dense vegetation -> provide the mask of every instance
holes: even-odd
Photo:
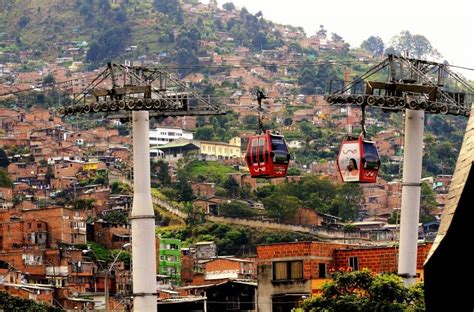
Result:
[[[260,188],[256,194],[257,198],[262,200],[267,210],[269,215],[283,221],[287,220],[293,216],[297,208],[304,207],[310,208],[322,213],[327,213],[341,218],[345,221],[356,219],[362,202],[362,190],[360,186],[355,184],[344,184],[338,185],[332,182],[327,179],[315,176],[302,177],[301,181],[277,185],[272,185]]]
[[[424,304],[424,297],[423,288],[421,284],[411,287],[405,287],[401,278],[394,274],[387,274],[375,275],[368,270],[356,271],[353,272],[341,270],[333,273],[331,276],[331,281],[322,286],[322,293],[304,301],[303,306],[304,311],[319,312],[331,312],[344,311],[348,312],[383,311],[425,311]]]
[[[179,227],[169,227],[157,228],[157,233],[162,235],[162,237],[170,237],[180,239],[187,245],[201,241],[214,241],[217,246],[219,255],[231,255],[242,256],[251,254],[255,254],[255,246],[259,244],[267,244],[279,242],[289,242],[314,240],[315,237],[298,233],[294,233],[281,231],[255,229],[247,227],[214,223],[198,223],[191,226]]]
[[[5,311],[24,311],[47,312],[60,312],[65,310],[58,307],[50,306],[44,304],[38,303],[33,300],[20,298],[19,297],[11,296],[5,291],[0,291],[0,310]]]

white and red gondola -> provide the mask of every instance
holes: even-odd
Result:
[[[348,136],[343,140],[339,154],[337,158],[337,167],[343,182],[364,183],[375,183],[377,178],[381,163],[375,143],[375,142],[364,139],[362,134],[357,137]]]

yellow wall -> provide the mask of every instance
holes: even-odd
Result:
[[[200,142],[200,150],[201,154],[218,156],[230,158],[235,157],[241,157],[240,138],[234,138],[230,140],[229,144],[218,142]]]
[[[83,170],[87,171],[88,170],[97,170],[98,166],[98,163],[87,163],[83,165]]]

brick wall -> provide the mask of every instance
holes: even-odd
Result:
[[[240,262],[227,259],[217,259],[209,262],[205,264],[205,268],[206,272],[216,272],[221,271],[236,270],[240,270]]]
[[[344,267],[345,268],[349,266],[349,257],[358,257],[359,270],[360,269],[366,268],[374,272],[380,273],[389,272],[396,272],[398,263],[397,256],[398,252],[398,248],[394,247],[369,247],[371,248],[341,249],[335,250],[334,255],[336,268]],[[418,245],[417,264],[417,269],[423,269],[423,264],[431,247],[431,243]]]
[[[290,222],[290,223],[295,224],[306,226],[319,226],[321,225],[323,220],[322,219],[314,209],[303,208],[299,208],[296,213],[294,217]]]
[[[120,249],[124,244],[129,241],[114,241],[113,237],[117,234],[117,237],[122,237],[129,236],[131,231],[129,225],[117,225],[106,222],[94,222],[94,241],[99,242],[104,245],[108,248],[115,249]]]
[[[12,286],[0,285],[0,291],[7,291],[11,296],[34,300],[35,302],[42,303],[46,304],[51,306],[53,302],[53,289],[47,290],[43,290],[45,289],[39,290],[35,289],[34,291],[30,290],[26,290],[18,287]]]
[[[215,195],[215,183],[192,183],[192,186],[193,194],[201,196],[208,197]]]
[[[257,246],[257,255],[258,265],[271,265],[273,260],[278,261],[303,260],[303,276],[306,280],[319,278],[319,264],[321,263],[326,265],[326,270],[334,268],[334,262],[333,258],[334,250],[344,247],[346,245],[315,242],[300,242],[296,243],[286,243],[267,245]]]
[[[76,175],[80,169],[82,169],[83,165],[82,163],[64,162],[66,163],[59,164],[55,164],[54,167],[54,176],[55,178],[66,177],[71,177],[76,176]]]

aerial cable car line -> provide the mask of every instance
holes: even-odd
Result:
[[[474,89],[460,77],[448,69],[442,64],[390,55],[387,59],[372,68],[368,72],[346,86],[326,97],[327,101],[331,104],[345,103],[362,105],[377,106],[386,111],[401,111],[405,109],[423,110],[432,113],[436,113],[469,116],[471,104],[469,100],[473,97]],[[444,88],[444,82],[447,77],[451,77],[460,83],[469,93],[461,91],[449,91]],[[389,66],[389,82],[367,81],[368,77]],[[360,82],[365,79],[366,90],[365,94],[347,94],[356,83]],[[438,72],[438,80],[436,84],[425,74],[429,72]],[[410,77],[404,78],[408,71]]]
[[[325,60],[321,61],[313,62],[295,61],[261,64],[245,63],[237,65],[199,65],[177,66],[160,66],[154,67],[158,70],[201,69],[213,69],[217,68],[230,69],[236,69],[248,67],[284,67],[293,66],[297,67],[306,66],[313,66],[315,67],[328,64],[335,66],[344,66],[362,64],[370,65],[373,62],[359,61],[342,62],[333,60]],[[93,77],[98,77],[101,75],[94,74],[81,77],[79,77],[58,82],[42,86],[37,86],[22,90],[11,91],[0,94],[2,96],[10,95],[42,89],[49,88]],[[472,71],[474,70],[474,68],[470,68],[462,66],[446,64],[442,64],[447,71],[449,67],[462,69]],[[465,83],[456,73],[449,71],[453,77],[458,77],[460,82]],[[469,87],[468,83],[465,87]],[[106,71],[103,69],[102,73]]]
[[[456,115],[468,117],[471,109],[473,88],[459,76],[453,73],[443,64],[415,59],[411,59],[393,55],[389,55],[384,61],[374,67],[370,73],[365,73],[365,92],[361,94],[355,94],[351,93],[353,82],[326,97],[329,103],[335,105],[357,104],[363,106],[377,107],[389,112],[405,112],[405,119],[402,193],[398,273],[403,278],[406,285],[415,284],[416,273],[418,230],[421,190],[421,179],[423,148],[423,137],[425,112]],[[446,90],[444,82],[447,77],[452,77],[471,93],[460,91]],[[389,67],[387,81],[372,81],[366,80],[372,75],[387,67]],[[436,84],[427,73],[438,73]]]
[[[6,92],[0,94],[0,97],[3,96],[11,95],[25,92],[34,91],[38,89],[43,89],[50,88],[58,86],[65,84],[71,83],[71,82],[89,78],[94,77],[98,74],[92,74],[94,75],[89,75],[72,79],[62,81],[40,86],[36,86],[25,89],[13,91]]]

